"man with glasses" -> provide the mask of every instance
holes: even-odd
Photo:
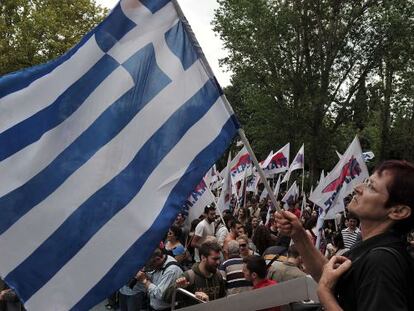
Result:
[[[276,217],[279,230],[285,234],[291,236],[302,258],[307,269],[315,280],[319,282],[318,294],[326,310],[414,310],[414,269],[412,261],[407,252],[406,236],[414,227],[414,165],[405,161],[386,161],[379,166],[368,180],[355,188],[355,194],[347,209],[360,219],[360,224],[362,241],[354,245],[352,249],[343,256],[333,256],[329,262],[312,244],[306,237],[306,233],[297,217],[291,213],[287,212],[278,213]]]

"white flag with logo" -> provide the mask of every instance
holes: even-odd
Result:
[[[212,194],[208,189],[207,184],[204,179],[197,185],[196,189],[190,194],[190,195],[184,204],[184,212],[188,213],[187,219],[189,224],[193,220],[198,218],[204,211],[205,206],[209,205],[215,202],[215,199]]]
[[[291,205],[297,200],[299,193],[299,189],[297,185],[296,180],[291,186],[282,199],[282,202],[289,204],[287,205]]]
[[[270,160],[268,165],[263,169],[266,176],[271,176],[275,174],[287,171],[289,166],[289,161],[290,143],[287,143],[285,146],[278,151],[272,155],[271,160]]]
[[[234,186],[238,181],[240,181],[244,178],[245,172],[251,165],[251,159],[246,147],[243,147],[238,153],[235,158],[231,161],[230,167],[230,171],[231,179]]]
[[[351,193],[356,185],[362,182],[369,176],[367,168],[363,158],[361,147],[358,139],[356,136],[335,167],[324,179],[313,192],[310,200],[324,210],[332,208],[337,204],[341,205],[344,198]]]
[[[288,171],[285,175],[283,181],[282,179],[282,183],[288,181],[292,172],[295,170],[302,169],[304,168],[304,144],[303,144],[296,155],[294,159],[289,167]]]

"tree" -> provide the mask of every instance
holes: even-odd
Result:
[[[38,64],[46,62],[62,54],[77,43],[82,37],[103,19],[108,11],[97,5],[91,0],[2,0],[0,4],[0,75]]]
[[[392,107],[400,104],[392,101],[397,90],[385,75],[383,88],[378,88],[378,83],[381,79],[381,65],[389,60],[392,69],[391,78],[399,74],[395,68],[413,57],[409,50],[412,43],[413,1],[381,1],[367,0],[363,1],[301,0],[288,1],[284,0],[219,0],[220,6],[215,15],[214,26],[229,52],[229,56],[222,60],[234,73],[232,86],[225,92],[239,90],[238,101],[233,103],[235,110],[248,111],[241,116],[241,122],[257,148],[264,153],[290,140],[295,150],[305,141],[311,175],[315,180],[323,164],[332,166],[336,160],[334,150],[343,150],[357,132],[362,135],[375,133],[371,129],[370,116],[374,115],[387,124],[381,127],[380,137],[362,137],[363,146],[379,146],[379,151],[384,142],[390,139],[385,127],[392,124],[387,117],[393,113],[387,110],[387,100]],[[376,87],[380,92],[381,109],[370,109],[370,90]],[[395,53],[399,51],[406,56],[404,59]]]

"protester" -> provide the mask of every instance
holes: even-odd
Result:
[[[244,261],[243,271],[245,279],[252,282],[253,286],[253,289],[257,289],[278,284],[276,281],[267,279],[266,277],[267,273],[267,268],[265,260],[261,257],[257,255],[252,255],[244,258],[243,263]],[[278,307],[272,307],[274,308],[268,308],[260,311],[278,311],[282,310]]]
[[[248,208],[251,218],[259,218],[260,216],[260,209],[257,198],[255,197],[254,196],[251,200],[251,204],[249,208]]]
[[[238,212],[238,220],[242,225],[247,226],[249,225],[250,219],[250,214],[248,209],[246,208],[241,207]]]
[[[288,250],[287,257],[286,261],[281,262],[276,260],[272,264],[269,268],[268,277],[269,279],[277,281],[278,283],[306,276],[306,274],[300,268],[301,262],[301,258],[299,253],[294,245],[291,245]]]
[[[229,228],[230,230],[229,223],[230,221],[234,219],[232,215],[226,214],[227,215],[223,215],[223,221],[220,217],[219,220],[215,223],[217,223],[216,227],[216,231],[215,235],[220,246],[221,247],[223,248],[225,241],[226,238],[229,233]],[[224,224],[223,222],[224,219]]]
[[[188,254],[185,248],[178,239],[181,235],[182,231],[180,227],[173,225],[169,230],[167,236],[167,241],[165,245],[165,250],[167,254],[175,258],[178,263],[181,263],[187,260],[187,254]]]
[[[164,254],[160,248],[157,248],[151,257],[148,266],[155,270],[148,273],[141,271],[139,271],[134,278],[144,286],[150,299],[150,305],[153,310],[170,310],[170,303],[163,300],[166,291],[169,286],[174,283],[177,278],[183,273],[183,271],[174,258],[168,255]]]
[[[341,231],[344,243],[345,248],[346,248],[350,249],[360,238],[360,233],[361,235],[360,229],[356,226],[358,226],[358,218],[353,215],[349,213],[347,217],[347,228]]]
[[[251,220],[251,231],[252,231],[250,236],[248,237],[252,239],[254,235],[256,230],[260,223],[260,219],[257,217],[253,217]]]
[[[185,224],[186,219],[183,213],[178,213],[176,218],[173,224],[181,229],[181,233],[180,236],[177,237],[181,244],[184,245],[185,245],[189,232],[188,228]]]
[[[345,247],[341,232],[338,232],[333,235],[332,239],[332,243],[329,243],[326,250],[325,255],[328,259],[335,255],[340,256],[349,251],[349,249]]]
[[[171,302],[172,295],[175,290],[180,287],[194,293],[197,298],[205,301],[209,301],[221,298],[225,296],[225,282],[221,274],[217,269],[220,263],[220,246],[215,242],[208,241],[202,244],[199,249],[201,259],[199,263],[195,263],[191,269],[184,272],[182,276],[177,279],[175,283],[170,286],[167,291],[164,299]],[[194,304],[195,302],[188,297],[187,296],[177,295],[178,300],[180,301],[182,306]]]
[[[260,254],[264,254],[263,253],[269,246],[273,246],[274,244],[274,240],[273,242],[269,229],[265,227],[267,226],[260,225],[256,230],[255,234],[252,240],[252,241],[256,247],[256,251]]]
[[[224,239],[223,248],[224,259],[228,259],[229,258],[228,249],[228,243],[231,241],[235,241],[239,235],[239,231],[241,226],[242,228],[242,224],[238,221],[235,219],[229,221],[229,227],[230,231],[227,235],[225,241]]]
[[[141,283],[137,283],[134,277],[130,282],[122,287],[119,291],[119,307],[121,311],[135,311],[145,307],[145,298],[146,296],[145,291],[145,287]]]
[[[379,166],[366,182],[355,187],[355,195],[348,206],[349,212],[353,213],[360,221],[362,241],[342,256],[333,256],[329,262],[312,244],[310,240],[306,238],[306,233],[296,216],[288,212],[277,213],[278,226],[283,233],[291,236],[304,261],[306,267],[315,280],[319,281],[318,294],[326,310],[414,310],[414,270],[412,261],[407,252],[406,236],[414,227],[414,165],[405,161],[386,161]]]
[[[194,247],[195,251],[194,258],[196,262],[200,262],[200,258],[198,249],[201,245],[207,238],[209,236],[215,236],[215,222],[216,210],[215,206],[209,206],[204,210],[207,214],[206,218],[199,223],[195,229],[194,235],[191,242],[191,246]]]
[[[8,288],[4,281],[0,279],[0,311],[20,311],[24,310],[23,306],[20,302],[14,290]]]
[[[236,240],[232,240],[228,242],[228,259],[222,263],[219,269],[222,274],[224,279],[226,283],[226,289],[227,295],[237,294],[244,291],[250,290],[252,287],[252,283],[245,279],[243,272],[243,260],[240,255],[239,244]]]
[[[237,237],[237,241],[239,245],[240,256],[243,258],[247,257],[254,254],[254,252],[249,246],[249,240],[247,236],[245,235],[241,235]]]

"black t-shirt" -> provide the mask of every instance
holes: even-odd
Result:
[[[401,239],[392,233],[385,233],[366,240],[355,245],[350,251],[344,255],[353,261],[350,270],[341,277],[336,286],[336,296],[341,307],[346,311],[369,311],[392,310],[405,311],[414,310],[413,294],[414,282],[413,267],[410,261],[405,245]],[[395,250],[393,252],[383,248],[391,248]]]

